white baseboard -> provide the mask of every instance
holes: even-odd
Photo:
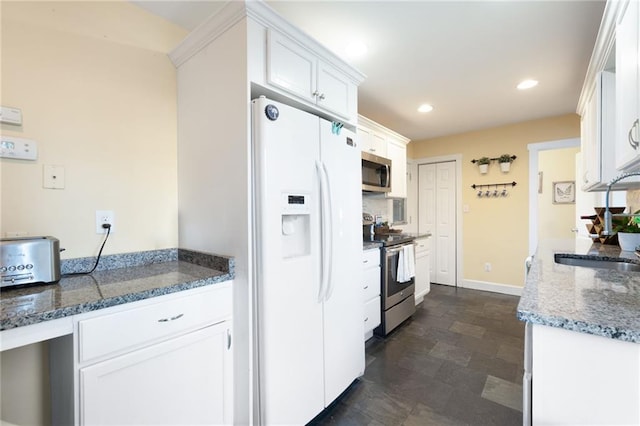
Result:
[[[494,292],[504,294],[517,296],[521,296],[523,289],[523,287],[497,283],[480,281],[474,280],[462,280],[461,287],[471,289]]]

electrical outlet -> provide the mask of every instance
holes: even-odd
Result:
[[[484,269],[486,272],[490,272],[492,267],[491,263],[487,262],[488,263],[485,263]]]
[[[112,211],[96,211],[96,234],[105,234],[107,230],[101,226],[104,224],[111,224],[110,233],[114,233],[115,229],[114,212]]]

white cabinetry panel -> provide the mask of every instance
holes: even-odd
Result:
[[[114,425],[135,424],[139,425],[174,424],[231,424],[231,407],[228,403],[232,377],[229,364],[231,359],[227,344],[228,322],[212,326],[115,358],[80,369],[81,401],[81,424],[94,425]]]

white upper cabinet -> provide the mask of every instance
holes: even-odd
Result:
[[[581,115],[581,147],[583,162],[583,174],[581,178],[581,190],[606,190],[606,186],[617,174],[615,167],[615,151],[606,145],[611,144],[615,136],[615,73],[603,71],[598,74],[595,87],[587,101]]]
[[[407,198],[407,165],[406,144],[402,141],[394,139],[387,139],[387,157],[392,160],[391,177],[391,191],[385,195],[389,198]]]
[[[267,82],[289,93],[337,115],[347,120],[351,119],[357,109],[356,85],[350,81],[349,77],[333,66],[323,61],[316,55],[292,39],[272,29],[268,29]]]
[[[621,12],[617,21],[616,30],[616,107],[617,111],[616,138],[616,167],[626,172],[640,169],[640,39],[640,3],[636,0],[631,1],[621,2]]]
[[[358,115],[358,123],[357,130],[361,146],[361,151],[368,152],[375,155],[391,159],[391,191],[384,195],[388,198],[407,198],[407,161],[406,146],[411,140],[361,115]]]
[[[372,154],[386,158],[387,154],[387,146],[385,138],[378,133],[376,133],[372,130],[365,127],[359,125],[357,128],[357,132],[359,136],[361,151],[367,152]]]

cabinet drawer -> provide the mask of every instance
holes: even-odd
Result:
[[[380,298],[379,296],[372,299],[365,304],[365,312],[364,325],[365,333],[371,330],[379,325],[381,321],[381,311]]]
[[[230,318],[232,309],[232,289],[230,285],[209,291],[187,296],[180,296],[154,304],[122,311],[93,318],[79,321],[78,325],[79,337],[79,361],[82,363],[95,358],[148,344],[160,339]]]
[[[381,291],[380,282],[381,278],[380,273],[380,267],[376,267],[372,268],[365,268],[364,270],[363,277],[364,281],[363,288],[364,291],[363,300],[367,301],[376,296],[380,295]]]
[[[429,239],[427,238],[423,238],[415,241],[416,246],[415,247],[416,256],[419,253],[428,253],[429,249]]]
[[[365,268],[377,266],[380,266],[380,249],[371,249],[363,251],[363,265]]]

